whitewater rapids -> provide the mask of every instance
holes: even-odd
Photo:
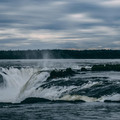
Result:
[[[85,74],[82,74],[80,79],[79,78],[77,74],[76,77],[74,77],[68,78],[70,77],[63,78],[53,79],[50,81],[49,82],[47,78],[50,76],[50,71],[44,71],[39,68],[23,68],[17,68],[13,67],[7,68],[2,68],[1,66],[0,73],[0,102],[3,103],[20,103],[27,98],[32,98],[30,97],[38,98],[42,98],[47,99],[53,101],[59,100],[62,101],[73,101],[82,100],[86,102],[104,102],[105,100],[116,101],[120,101],[120,94],[117,92],[119,89],[110,93],[109,92],[105,92],[107,88],[109,90],[105,84],[108,82],[109,85],[108,87],[112,87],[120,84],[119,80],[117,83],[109,81],[107,81],[107,79],[106,77],[100,78],[101,77],[96,78],[97,79],[101,79],[97,81],[93,76],[89,79],[87,80],[83,80],[86,79],[82,77]],[[86,77],[87,79],[87,75],[86,73]],[[90,74],[89,72],[88,75]],[[101,90],[100,88],[101,86]]]

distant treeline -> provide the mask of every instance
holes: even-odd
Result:
[[[13,50],[3,51],[4,50],[0,51],[0,59],[116,59],[120,58],[120,50]]]

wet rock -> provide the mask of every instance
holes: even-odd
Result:
[[[31,98],[27,98],[20,103],[23,104],[29,104],[33,103],[31,104],[36,103],[41,103],[45,102],[54,103],[75,103],[73,104],[77,103],[86,102],[82,100],[69,101],[65,100],[51,100],[43,98],[29,97]]]
[[[50,77],[48,79],[60,78],[64,77],[73,76],[76,72],[71,69],[72,68],[68,68],[64,70],[54,70],[50,73]]]
[[[20,103],[25,104],[36,103],[45,102],[50,102],[50,100],[43,98],[29,97],[31,98],[27,98]]]
[[[92,69],[90,70],[95,71],[120,71],[120,65],[119,64],[113,65],[108,64],[104,65],[100,64],[102,65],[93,65]]]
[[[81,70],[82,71],[88,71],[86,68],[82,67]]]
[[[120,103],[120,101],[116,101],[108,100],[104,100],[104,102],[111,103]]]
[[[82,100],[75,100],[71,101],[65,100],[55,100],[57,101],[53,101],[51,102],[58,103],[75,103],[73,104],[78,103],[82,103],[86,101]]]
[[[0,84],[3,83],[3,77],[0,73]]]

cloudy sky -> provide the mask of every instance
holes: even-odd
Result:
[[[0,50],[17,49],[73,49],[120,49],[120,0],[0,0]]]

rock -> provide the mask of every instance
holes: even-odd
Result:
[[[4,82],[3,77],[0,73],[0,84]]]
[[[89,71],[87,69],[82,67],[81,70],[82,71]]]
[[[113,103],[120,103],[120,101],[116,101],[108,100],[104,100],[104,102]]]
[[[50,73],[50,77],[48,79],[60,78],[64,77],[73,76],[75,74],[75,70],[74,72],[71,68],[68,68],[64,70],[54,70]]]
[[[27,98],[20,103],[24,104],[35,103],[46,102],[50,102],[50,100],[43,98],[29,97],[31,98]]]
[[[120,71],[120,65],[119,64],[113,65],[107,64],[105,65],[93,65],[92,69],[90,70],[95,71]]]

